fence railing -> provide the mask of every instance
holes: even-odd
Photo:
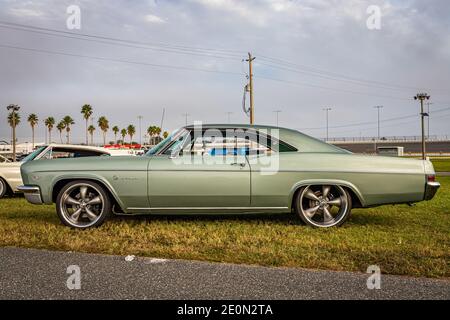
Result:
[[[338,137],[323,139],[322,140],[329,142],[384,142],[382,141],[389,142],[420,142],[423,138],[420,136],[387,136],[378,138],[379,137]],[[427,141],[450,141],[450,136],[446,135],[441,136],[437,135],[430,135],[429,137],[425,137]]]

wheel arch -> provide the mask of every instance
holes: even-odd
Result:
[[[103,187],[105,191],[108,195],[113,204],[117,206],[123,211],[124,205],[120,199],[112,186],[105,180],[101,178],[97,177],[91,177],[93,176],[87,177],[64,176],[60,177],[53,182],[51,192],[51,199],[54,204],[58,195],[62,188],[68,183],[74,181],[79,181],[79,180],[95,182],[96,183]]]
[[[10,195],[14,194],[14,191],[7,179],[2,175],[0,173],[0,179],[5,183],[6,189],[6,194],[9,194]]]
[[[310,180],[303,180],[296,183],[292,188],[290,193],[289,198],[290,209],[294,208],[295,197],[300,189],[305,186],[312,185],[337,185],[342,187],[348,191],[352,199],[353,207],[356,208],[365,206],[364,198],[359,190],[355,185],[350,182],[344,180],[324,179],[312,179]]]

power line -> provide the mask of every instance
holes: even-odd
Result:
[[[272,68],[273,68],[305,75],[316,77],[323,79],[341,82],[349,83],[355,85],[378,88],[388,90],[398,91],[403,90],[412,90],[410,89],[401,89],[387,86],[387,85],[372,84],[370,83],[357,80],[353,80],[344,78],[340,78],[327,75],[311,71],[304,70],[302,71],[290,68],[282,67],[270,64],[265,63],[263,62],[258,64]]]
[[[73,32],[41,27],[29,25],[15,23],[6,21],[0,21],[0,24],[7,26],[17,27],[21,28],[38,30],[43,31],[47,31],[62,34],[71,35],[103,40],[107,40],[120,42],[134,44],[150,46],[157,46],[174,49],[191,51],[204,52],[221,52],[228,55],[233,55],[238,59],[244,51],[233,50],[227,49],[220,49],[200,47],[194,47],[182,45],[175,45],[169,44],[162,42],[146,42],[123,39],[106,36],[82,33]]]
[[[242,73],[228,71],[216,70],[198,68],[182,66],[167,65],[150,63],[133,61],[129,60],[110,58],[100,57],[87,55],[75,54],[63,52],[42,49],[28,48],[23,47],[0,44],[0,47],[25,51],[51,54],[65,56],[90,59],[102,61],[109,61],[123,63],[153,67],[164,68],[176,70],[193,71],[205,72],[210,73],[217,73],[242,76]]]
[[[340,92],[355,94],[367,96],[381,97],[382,98],[400,100],[406,101],[410,101],[411,99],[396,97],[383,95],[373,94],[361,92],[342,89],[323,86],[310,84],[308,83],[303,83],[292,81],[276,78],[264,76],[255,76],[255,78],[258,78],[273,81],[285,83],[296,86],[303,86],[317,88],[326,90],[330,90]]]
[[[0,28],[4,28],[34,33],[59,37],[79,40],[105,44],[124,47],[142,49],[179,54],[206,57],[222,59],[226,59],[230,60],[237,61],[237,56],[228,56],[205,53],[186,50],[165,48],[166,47],[157,47],[141,44],[143,45],[137,45],[121,43],[122,42],[128,42],[130,41],[119,40],[112,40],[115,38],[111,38],[111,40],[104,40],[85,38],[78,36],[71,36],[63,34],[58,34],[41,31],[25,29],[7,26],[4,26],[0,24]],[[76,35],[76,33],[70,33]],[[116,41],[121,41],[117,43]]]
[[[338,77],[354,81],[370,83],[385,86],[394,87],[413,90],[417,90],[418,88],[410,86],[400,85],[387,83],[379,81],[370,80],[358,78],[331,72],[324,70],[294,63],[286,60],[276,58],[272,58],[264,55],[260,55],[262,60],[266,60],[268,62],[278,64],[284,66],[290,67],[294,67],[306,71],[313,72],[326,75]]]

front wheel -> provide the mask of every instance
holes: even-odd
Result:
[[[64,186],[58,195],[56,202],[56,207],[58,215],[63,224],[71,227],[83,229],[93,227],[100,226],[111,213],[111,202],[103,187],[94,182],[81,180],[71,182]]]
[[[325,228],[342,225],[348,218],[350,216],[352,204],[350,195],[345,189],[340,186],[332,185],[309,185],[301,188],[297,194],[295,204],[295,210],[304,223],[311,226]]]

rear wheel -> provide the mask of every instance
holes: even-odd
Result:
[[[312,185],[301,188],[297,194],[295,205],[296,212],[307,225],[324,228],[342,225],[348,218],[350,216],[352,203],[351,202],[351,197],[347,191],[340,186],[332,185]]]
[[[0,199],[3,198],[7,191],[7,186],[5,181],[1,178],[0,179]]]
[[[84,229],[86,228],[100,226],[111,213],[111,202],[103,187],[94,182],[81,180],[71,182],[64,186],[58,195],[56,202],[56,207],[58,215],[63,224],[71,227]]]

